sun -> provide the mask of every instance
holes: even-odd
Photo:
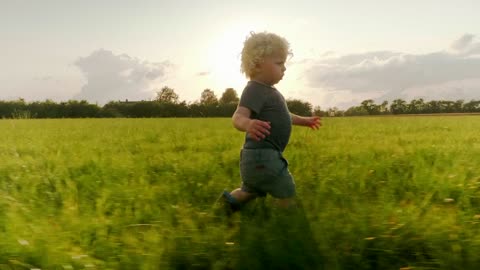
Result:
[[[213,83],[218,90],[223,90],[228,87],[234,87],[238,92],[238,88],[245,84],[246,80],[245,76],[240,70],[241,56],[241,52],[243,45],[243,43],[251,30],[247,27],[228,27],[228,28],[219,33],[212,41],[208,55],[208,66]]]

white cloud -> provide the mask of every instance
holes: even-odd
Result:
[[[473,99],[480,99],[480,78],[478,79],[471,79],[455,81],[451,81],[444,83],[437,84],[433,84],[423,87],[414,87],[407,89],[403,92],[406,99],[410,100],[415,98],[432,99],[435,97],[435,99],[453,100],[463,99],[467,101]]]
[[[480,42],[475,42],[473,35],[467,34],[453,42],[448,50],[423,54],[410,54],[388,51],[377,51],[360,54],[354,54],[339,56],[333,56],[327,55],[309,62],[305,75],[307,84],[314,89],[322,89],[332,94],[340,93],[344,96],[349,92],[354,101],[371,94],[373,98],[390,100],[394,98],[409,98],[415,96],[419,96],[429,99],[447,98],[454,99],[465,99],[480,98]]]
[[[168,71],[172,64],[167,61],[159,63],[154,63],[146,61],[141,61],[125,54],[119,55],[115,55],[111,51],[100,49],[86,57],[82,57],[75,61],[75,65],[79,68],[87,79],[87,83],[82,88],[80,93],[75,95],[74,99],[84,99],[93,102],[97,102],[101,104],[114,100],[139,100],[148,99],[153,97],[153,85],[157,82],[165,79]]]
[[[452,51],[463,56],[480,57],[480,42],[474,42],[474,40],[475,36],[471,34],[465,34],[457,40],[452,43],[451,48]]]
[[[470,34],[465,34],[457,40],[452,43],[451,48],[454,50],[458,51],[462,51],[469,47],[472,43],[474,38],[474,35]]]

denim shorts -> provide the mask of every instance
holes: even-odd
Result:
[[[295,183],[293,178],[288,169],[288,161],[283,157],[281,152],[273,149],[242,149],[240,156],[240,172],[242,180],[242,185],[241,189],[246,192],[257,194],[259,196],[265,196],[269,193],[272,197],[279,198],[290,198],[295,196]]]

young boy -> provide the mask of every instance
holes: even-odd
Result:
[[[243,185],[230,193],[224,191],[223,196],[228,205],[233,211],[238,210],[247,202],[259,196],[264,196],[268,194],[277,199],[279,206],[288,207],[294,203],[293,199],[295,195],[295,184],[292,176],[288,170],[288,163],[282,154],[288,143],[291,131],[291,125],[298,125],[318,129],[321,125],[319,117],[303,117],[289,113],[284,97],[274,86],[282,79],[286,70],[285,65],[288,56],[292,54],[289,48],[289,43],[283,38],[273,33],[264,32],[260,33],[251,33],[244,43],[244,47],[241,56],[241,70],[250,80],[244,89],[238,106],[232,118],[234,127],[240,131],[246,132],[245,142],[240,156],[240,171]]]

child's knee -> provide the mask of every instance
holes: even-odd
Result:
[[[231,195],[240,202],[245,202],[250,200],[256,197],[254,193],[250,193],[242,190],[242,189],[239,188],[231,192]]]

